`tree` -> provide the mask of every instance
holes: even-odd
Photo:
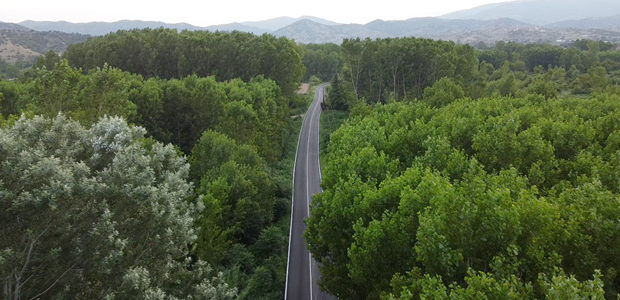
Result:
[[[2,93],[2,97],[0,100],[0,112],[4,118],[8,118],[11,114],[15,115],[19,113],[19,110],[23,104],[23,94],[25,94],[25,86],[15,81],[6,81],[2,80],[0,83],[0,93]]]
[[[569,70],[573,66],[579,70],[583,70],[582,60],[580,55],[580,51],[576,48],[569,48],[565,50],[564,50],[561,55],[559,61],[560,66],[564,67],[564,69]]]
[[[326,103],[325,103],[329,108],[334,109],[341,110],[345,110],[349,109],[349,104],[356,99],[349,90],[348,87],[350,87],[349,83],[342,80],[336,74],[332,79],[330,85],[327,96]]]
[[[45,66],[40,69],[36,69],[30,76],[34,77],[32,84],[26,85],[28,91],[22,91],[22,97],[27,99],[27,103],[19,103],[21,107],[33,111],[34,113],[52,117],[61,112],[66,114],[86,125],[92,125],[105,115],[112,115],[132,119],[136,112],[136,106],[128,98],[129,87],[133,82],[142,81],[141,77],[133,75],[116,68],[111,68],[106,64],[101,68],[90,70],[87,75],[82,74],[80,70],[70,67],[66,59],[58,61],[50,70]],[[41,63],[53,62],[54,58],[47,58],[48,62],[41,61]],[[12,113],[16,113],[14,107]]]
[[[132,119],[136,112],[136,108],[135,104],[129,101],[127,93],[131,81],[137,81],[142,79],[115,68],[104,65],[103,68],[98,68],[91,70],[87,76],[82,76],[77,88],[76,102],[78,102],[77,109],[71,113],[74,119],[78,120],[87,125],[93,124],[105,115],[118,116],[127,119]]]
[[[537,66],[544,66],[545,68],[549,66],[554,67],[558,65],[560,61],[561,56],[564,51],[561,47],[556,47],[548,45],[542,46],[533,46],[526,49],[523,53],[523,58],[529,70],[533,70]]]
[[[196,221],[198,238],[196,251],[199,257],[214,263],[220,263],[232,244],[237,243],[249,245],[255,242],[264,228],[272,222],[273,212],[275,184],[266,171],[266,166],[264,161],[252,146],[239,143],[223,134],[211,131],[206,131],[194,147],[189,160],[191,165],[190,173],[194,182],[199,182],[200,186],[198,190],[202,203],[208,208]]]
[[[513,96],[516,94],[517,90],[516,79],[514,74],[513,73],[509,73],[500,80],[498,81],[499,85],[498,90],[499,94],[503,96]]]
[[[329,80],[334,76],[339,73],[342,67],[342,59],[340,55],[340,46],[335,44],[331,44],[319,44],[301,45],[304,49],[303,63],[306,69],[306,72],[302,81],[307,83],[311,76],[317,76],[321,81],[325,82]]]
[[[465,96],[462,88],[458,85],[454,83],[451,79],[444,77],[438,81],[430,87],[427,87],[424,91],[423,101],[433,107],[441,107],[449,104],[457,99],[463,98]]]
[[[38,57],[36,62],[33,67],[41,69],[45,67],[48,71],[54,69],[55,65],[61,62],[61,57],[57,53],[52,50],[50,50],[44,55],[42,55]]]
[[[77,85],[81,77],[80,72],[70,67],[66,60],[62,60],[60,63],[56,64],[54,68],[49,70],[45,69],[40,69],[36,72],[34,81],[31,87],[30,93],[32,97],[31,103],[34,105],[33,109],[35,113],[42,114],[51,117],[55,116],[61,112],[78,110],[78,105],[75,100],[75,96],[77,92]]]
[[[589,69],[594,68],[600,66],[600,59],[599,54],[600,52],[599,43],[595,41],[588,41],[587,44],[587,50],[584,54],[584,59],[583,61],[585,69]]]
[[[142,128],[129,126],[120,117],[104,118],[88,129],[60,114],[54,119],[37,116],[31,119],[22,117],[11,126],[0,129],[0,231],[3,237],[0,243],[0,273],[5,298],[19,299],[44,298],[174,299],[191,296],[197,299],[231,298],[235,293],[202,262],[191,260],[188,247],[196,238],[192,225],[198,207],[184,199],[191,193],[191,186],[186,180],[189,167],[172,146],[166,146],[143,137],[145,132]]]

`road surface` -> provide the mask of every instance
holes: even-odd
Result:
[[[321,111],[320,103],[323,99],[325,84],[316,88],[314,99],[304,117],[297,148],[293,178],[293,194],[291,222],[286,279],[285,300],[324,300],[336,298],[319,290],[317,283],[320,275],[317,264],[307,249],[302,234],[307,229],[303,219],[309,217],[309,208],[311,201],[311,196],[322,191],[320,187],[319,142],[319,123]]]

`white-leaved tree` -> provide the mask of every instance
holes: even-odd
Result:
[[[60,114],[54,119],[37,116],[29,118],[23,116],[13,124],[0,129],[0,281],[3,299],[227,299],[234,298],[235,290],[231,288],[203,262],[192,260],[188,249],[196,238],[192,226],[198,208],[186,199],[191,193],[191,186],[186,179],[189,167],[173,147],[144,138],[145,129],[130,126],[121,118],[105,117],[88,129]]]

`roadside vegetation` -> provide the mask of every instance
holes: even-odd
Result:
[[[303,75],[302,49],[287,39],[239,33],[177,32],[171,29],[121,31],[71,46],[61,57],[54,52],[42,57],[16,81],[0,81],[0,136],[0,231],[5,238],[0,243],[0,276],[5,298],[18,299],[29,298],[192,299],[282,299],[284,290],[293,161],[300,121],[291,118],[291,108],[302,101],[295,93]],[[230,60],[224,60],[224,55],[237,48],[253,49],[235,53]],[[208,51],[212,65],[201,60]],[[167,52],[173,44],[179,51]]]
[[[403,38],[370,40],[345,40],[341,47],[344,70],[333,78],[326,105],[334,109],[348,110],[349,117],[340,128],[329,135],[322,173],[323,193],[314,196],[305,237],[310,250],[320,263],[322,288],[341,299],[567,299],[571,298],[616,299],[620,286],[617,235],[620,230],[618,215],[620,183],[617,179],[620,150],[616,142],[620,112],[620,53],[605,43],[582,41],[567,49],[545,45],[521,45],[513,43],[498,43],[495,48],[479,51],[467,46],[425,39]]]

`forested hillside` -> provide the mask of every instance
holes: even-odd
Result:
[[[482,51],[439,41],[404,38],[344,42],[341,48],[344,65],[342,73],[333,78],[326,105],[334,109],[348,109],[352,117],[329,137],[322,177],[323,193],[314,196],[305,234],[309,249],[320,263],[322,289],[343,299],[616,299],[620,283],[618,275],[620,182],[618,178],[620,151],[618,143],[620,112],[620,53],[608,44],[583,40],[568,49],[546,45],[520,45],[513,43],[498,43],[494,48]]]
[[[306,104],[295,92],[303,75],[302,49],[287,39],[238,33],[181,32],[161,29],[120,32],[72,46],[63,58],[52,52],[40,57],[33,68],[22,73],[17,81],[0,81],[0,230],[0,275],[4,296],[13,299],[49,298],[170,299],[282,299],[284,290],[292,167],[299,120],[290,118],[290,109]]]
[[[30,62],[36,59],[39,55],[44,54],[51,50],[60,53],[64,52],[70,44],[83,42],[89,37],[86,35],[74,34],[55,31],[41,32],[30,30],[0,29],[0,57],[13,63],[19,61]]]

